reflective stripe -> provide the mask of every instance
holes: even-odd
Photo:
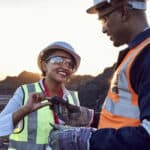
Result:
[[[80,105],[78,97],[78,93],[75,91],[69,91],[70,94],[67,96],[70,104],[78,105],[79,106]]]
[[[27,142],[20,142],[22,141],[19,142],[11,141],[12,146],[11,144],[9,148],[7,149],[9,150],[45,150],[47,145],[45,144],[38,144]]]
[[[78,106],[80,106],[80,102],[78,96],[78,92],[75,91],[74,94],[76,102],[75,104]]]
[[[140,115],[140,112],[138,107],[131,104],[130,101],[127,101],[123,100],[125,101],[120,101],[116,102],[116,103],[111,100],[112,99],[107,98],[104,106],[102,107],[105,109],[115,115],[127,117],[131,118],[135,118],[138,119]]]
[[[146,40],[141,43],[136,47],[132,49],[128,52],[124,58],[121,63],[116,70],[112,79],[109,91],[108,92],[107,96],[104,103],[98,127],[100,127],[99,128],[103,126],[105,129],[105,123],[107,127],[107,125],[111,124],[115,125],[111,127],[118,128],[119,124],[117,127],[113,122],[121,122],[120,124],[123,126],[128,124],[125,123],[129,118],[130,122],[129,124],[130,126],[135,125],[133,126],[139,125],[140,119],[140,110],[138,104],[138,96],[133,89],[130,80],[130,71],[132,64],[133,63],[135,59],[143,49],[144,47],[150,43],[150,38],[147,38]],[[121,117],[124,118],[123,121],[119,121],[122,120]],[[132,121],[133,119],[133,123],[132,125]],[[108,114],[109,116],[109,117],[107,116]],[[102,119],[103,121],[103,122],[101,121]]]
[[[142,122],[142,125],[146,130],[150,135],[150,121],[149,121],[146,119],[145,118]]]
[[[27,132],[28,137],[28,141],[30,141],[32,143],[36,143],[35,137],[37,137],[37,133],[36,132],[32,132],[36,129],[37,129],[37,111],[33,112],[28,115],[28,129],[27,130],[28,134]],[[35,85],[34,84],[30,84],[27,86],[29,94],[37,90],[35,90]],[[26,100],[25,104],[27,102]]]

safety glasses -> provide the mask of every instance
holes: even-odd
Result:
[[[47,64],[48,62],[53,64],[64,65],[66,66],[73,71],[75,68],[75,64],[73,60],[69,58],[61,56],[51,56],[46,59]]]

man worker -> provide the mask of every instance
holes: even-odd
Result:
[[[77,150],[150,150],[150,67],[150,29],[147,21],[145,12],[146,8],[146,0],[94,0],[94,5],[86,11],[90,14],[98,14],[99,19],[102,23],[102,31],[108,35],[113,43],[113,45],[118,47],[122,45],[127,44],[127,48],[119,53],[119,55],[115,71],[111,81],[110,87],[101,111],[99,120],[98,129],[94,129],[90,127],[75,127],[59,126],[55,126],[55,129],[51,133],[49,139],[49,144],[52,146],[53,150],[68,150],[72,149]],[[78,118],[75,119],[78,121]]]

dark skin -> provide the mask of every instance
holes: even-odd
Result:
[[[131,10],[125,5],[118,9],[113,11],[110,13],[106,14],[103,16],[99,17],[99,20],[102,21],[102,32],[108,34],[106,35],[110,36],[110,40],[113,41],[114,46],[118,47],[124,44],[129,44],[139,33],[143,31],[143,29],[147,27],[148,25],[146,18],[145,11]],[[101,14],[98,9],[97,11],[98,17]]]

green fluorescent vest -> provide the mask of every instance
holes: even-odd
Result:
[[[20,122],[18,126],[14,131],[14,133],[10,135],[9,140],[10,140],[9,145],[9,150],[26,150],[30,149],[35,150],[44,150],[46,145],[47,143],[48,145],[48,140],[49,132],[50,132],[52,128],[49,124],[50,123],[54,124],[54,119],[52,110],[49,109],[49,106],[46,106],[34,112],[33,112],[27,116]],[[36,83],[24,85],[22,87],[24,94],[24,103],[22,104],[26,104],[27,102],[29,93],[34,92],[42,92],[42,89],[39,83],[37,81]],[[70,94],[67,97],[68,101],[72,104],[79,105],[79,102],[77,92],[69,91]]]

